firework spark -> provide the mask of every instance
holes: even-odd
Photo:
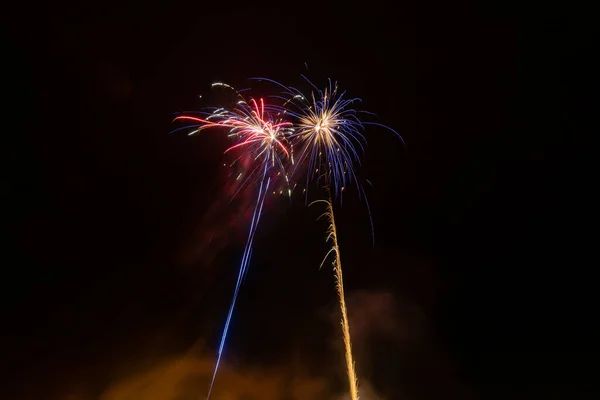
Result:
[[[318,200],[312,203],[323,202],[327,204],[327,211],[320,217],[326,217],[329,223],[326,238],[326,242],[331,242],[332,247],[325,257],[321,265],[322,266],[332,252],[335,256],[332,265],[336,279],[336,286],[339,300],[340,310],[342,315],[341,324],[345,348],[345,354],[351,399],[354,400],[359,400],[358,387],[358,381],[355,368],[355,363],[353,359],[350,331],[345,300],[340,250],[337,237],[337,231],[331,197],[327,200]]]
[[[366,125],[375,125],[388,129],[401,139],[400,135],[392,129],[382,124],[360,120],[359,114],[373,115],[372,113],[357,110],[354,105],[361,102],[361,98],[350,98],[346,96],[346,92],[340,90],[337,82],[329,81],[329,85],[322,90],[318,88],[304,76],[302,76],[310,85],[313,89],[308,97],[296,88],[285,86],[278,82],[265,78],[254,78],[273,83],[283,89],[282,95],[275,97],[284,101],[283,106],[272,106],[279,114],[286,115],[298,121],[291,140],[295,147],[301,148],[296,166],[302,165],[306,160],[308,169],[307,182],[316,178],[317,184],[321,176],[327,175],[327,184],[333,192],[334,197],[340,196],[346,186],[353,183],[361,189],[359,193],[364,194],[354,169],[355,165],[360,165],[360,157],[366,146],[366,140],[363,134]]]
[[[267,111],[262,97],[258,102],[251,98],[249,103],[237,92],[240,99],[234,109],[230,110],[222,108],[213,109],[206,118],[184,115],[176,117],[175,119],[195,122],[189,135],[211,128],[224,128],[228,130],[229,136],[235,139],[236,143],[228,148],[225,153],[237,149],[244,151],[244,154],[249,155],[256,161],[256,165],[242,186],[255,175],[259,184],[258,194],[245,247],[239,269],[235,288],[218,349],[217,359],[207,396],[208,400],[212,392],[239,292],[247,272],[251,256],[254,237],[260,220],[265,199],[272,180],[269,172],[274,168],[280,169],[278,176],[283,175],[288,180],[285,170],[285,159],[290,157],[290,153],[286,145],[286,137],[291,133],[291,123],[274,117]],[[227,84],[215,84],[221,86],[233,89]]]

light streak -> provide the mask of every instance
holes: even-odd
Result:
[[[243,182],[238,191],[250,180],[254,173],[263,170],[257,180],[259,188],[248,235],[238,272],[236,284],[222,334],[217,354],[217,358],[206,400],[210,399],[223,353],[231,321],[241,286],[246,277],[252,252],[252,247],[256,231],[261,217],[265,199],[272,179],[270,175],[271,168],[279,168],[278,173],[275,178],[283,173],[288,184],[287,175],[285,171],[285,160],[290,158],[290,153],[286,145],[290,131],[291,123],[272,116],[262,97],[258,102],[254,99],[247,101],[236,92],[241,99],[236,104],[234,109],[216,108],[204,118],[186,115],[179,115],[175,120],[191,121],[196,124],[190,127],[195,129],[189,134],[194,134],[210,128],[224,128],[228,130],[228,136],[236,139],[236,143],[226,149],[225,153],[235,150],[240,150],[251,156],[258,164]],[[228,84],[216,83],[212,86],[222,86],[232,89]],[[240,179],[241,173],[236,179]]]
[[[326,242],[331,242],[332,246],[321,264],[320,269],[332,253],[335,255],[332,265],[335,274],[337,290],[341,314],[342,314],[341,325],[345,348],[345,355],[350,394],[352,400],[359,400],[358,383],[354,360],[353,360],[350,330],[345,299],[342,270],[341,257],[337,236],[337,232],[331,196],[330,195],[329,200],[318,200],[312,203],[322,202],[327,204],[327,211],[320,217],[326,217],[329,223],[326,236]]]

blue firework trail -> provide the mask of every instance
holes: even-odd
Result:
[[[270,182],[270,177],[267,176],[267,169],[268,163],[265,163],[263,175],[260,186],[257,201],[254,210],[250,228],[245,248],[240,265],[235,289],[223,331],[218,351],[217,358],[209,389],[207,396],[207,400],[210,398],[220,363],[222,355],[233,313],[241,286],[246,276],[252,250],[252,245],[259,221],[262,214],[262,210]]]
[[[238,92],[239,101],[234,109],[213,108],[210,113],[199,113],[208,117],[203,118],[186,115],[180,115],[174,119],[179,120],[190,121],[195,124],[187,127],[193,129],[190,134],[197,133],[208,128],[224,128],[228,130],[229,136],[236,139],[236,143],[227,149],[226,153],[234,149],[240,149],[258,165],[252,169],[242,185],[243,187],[262,167],[262,172],[257,179],[259,183],[258,194],[253,213],[249,231],[239,268],[236,284],[222,334],[217,354],[217,359],[206,399],[210,399],[220,364],[234,311],[241,287],[247,274],[252,252],[252,246],[262,213],[265,199],[271,182],[276,177],[271,177],[272,169],[279,169],[279,176],[281,172],[289,184],[285,169],[284,159],[290,157],[290,153],[287,148],[287,139],[291,132],[291,123],[284,121],[277,116],[273,117],[269,112],[270,108],[264,104],[263,99],[246,101]],[[224,84],[215,84],[232,88]]]

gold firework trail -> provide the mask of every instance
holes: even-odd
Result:
[[[356,375],[355,364],[353,359],[349,325],[345,300],[342,270],[341,265],[341,257],[337,237],[337,232],[332,203],[330,194],[329,200],[318,200],[314,202],[323,202],[327,204],[327,211],[320,217],[327,217],[329,224],[326,238],[326,242],[331,241],[332,247],[325,257],[320,267],[322,267],[324,263],[328,258],[331,253],[336,254],[332,264],[336,279],[336,284],[342,318],[341,323],[345,348],[345,355],[351,400],[359,400],[358,387],[358,380]]]

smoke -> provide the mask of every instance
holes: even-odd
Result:
[[[413,346],[418,342],[423,342],[426,338],[427,334],[425,313],[419,306],[408,298],[400,298],[389,292],[381,291],[354,291],[347,298],[348,311],[352,334],[352,338],[356,343],[356,351],[365,355],[370,353],[369,349],[375,341],[383,337],[389,338],[401,347]],[[331,312],[332,321],[339,319],[339,313]]]
[[[347,299],[351,331],[355,352],[361,400],[422,399],[436,399],[441,397],[464,398],[452,380],[452,375],[444,366],[443,359],[434,351],[428,338],[424,313],[412,302],[384,291],[359,291],[348,293]],[[339,311],[333,302],[321,315],[331,322],[331,357],[317,369],[308,368],[315,355],[309,351],[288,357],[265,368],[238,362],[233,358],[226,359],[221,368],[214,388],[212,400],[349,400],[345,372],[343,343],[339,323]],[[200,342],[182,355],[158,359],[139,358],[138,367],[132,366],[115,378],[94,396],[79,394],[75,387],[63,395],[62,400],[202,400],[206,394],[214,367],[215,353]]]
[[[324,377],[311,374],[304,365],[304,361],[301,357],[288,360],[280,364],[267,368],[235,365],[231,361],[222,365],[211,397],[215,400],[348,400],[350,395],[345,392],[347,386],[332,382]],[[152,365],[144,371],[113,382],[98,399],[103,400],[197,400],[205,396],[213,370],[215,361],[213,352],[203,349],[194,348],[182,356],[165,359]],[[353,340],[361,357],[358,364],[359,372],[360,396],[361,400],[389,400],[376,391],[366,375],[360,375],[361,371],[367,371],[369,344],[374,334],[397,335],[400,324],[396,319],[397,313],[395,298],[389,293],[356,292],[349,295],[349,310]],[[339,350],[340,358],[334,357],[329,364],[335,368],[339,361],[340,376],[344,376],[343,351],[341,333],[335,331],[332,343]],[[335,327],[339,327],[339,312],[330,314],[335,320]]]
[[[350,396],[335,392],[325,379],[304,374],[297,375],[297,370],[291,365],[281,365],[268,370],[255,368],[236,369],[224,364],[214,388],[212,398],[216,400],[347,400]],[[197,400],[203,398],[209,383],[214,363],[214,355],[195,355],[191,352],[183,357],[164,360],[146,371],[113,383],[104,392],[98,400]],[[367,381],[361,384],[361,400],[387,400],[375,393]]]
[[[199,262],[206,266],[211,264],[217,255],[232,243],[243,243],[246,237],[250,219],[251,219],[256,198],[254,189],[244,185],[245,177],[239,179],[235,177],[241,177],[244,170],[250,169],[251,158],[243,156],[234,164],[224,164],[217,181],[226,183],[216,191],[216,199],[208,206],[208,210],[194,223],[195,227],[181,249],[177,257],[178,264],[188,267],[197,267]]]
[[[386,291],[356,291],[347,296],[347,304],[361,399],[382,400],[381,393],[385,394],[385,399],[406,399],[471,398],[459,382],[449,360],[436,344],[431,334],[426,313],[410,296],[395,295]],[[336,324],[337,330],[333,331],[331,342],[337,353],[343,354],[343,343],[339,326],[339,311],[331,310],[329,314],[331,322]]]
[[[100,396],[100,400],[194,400],[203,398],[208,387],[214,364],[214,354],[195,354],[194,350],[182,357],[164,360],[146,371],[114,383]],[[335,400],[339,399],[324,379],[304,375],[295,375],[291,365],[278,366],[269,370],[249,367],[245,368],[234,368],[224,363],[213,391],[212,398],[216,400],[288,400],[312,399]]]
[[[382,292],[357,291],[348,293],[346,300],[354,358],[356,364],[359,387],[360,400],[384,400],[388,398],[381,395],[371,383],[374,373],[373,364],[377,361],[371,353],[379,340],[385,337],[390,338],[394,341],[404,341],[411,335],[405,327],[409,324],[400,322],[396,299],[390,292]],[[340,324],[340,311],[332,306],[327,312],[328,317],[333,327],[330,343],[338,357],[338,362],[340,369],[344,366],[343,362],[344,346]],[[345,400],[348,396],[339,398]]]

